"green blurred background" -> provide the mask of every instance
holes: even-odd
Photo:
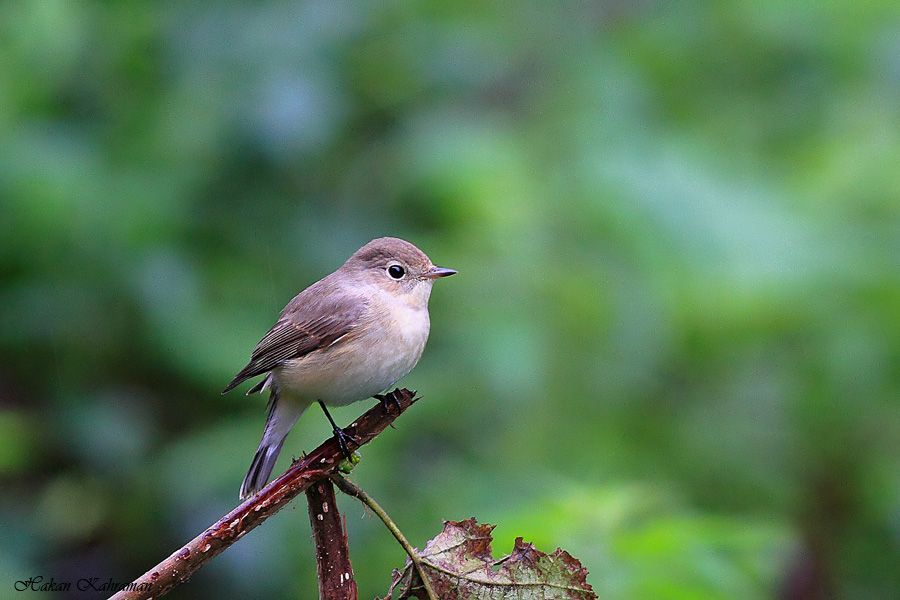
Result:
[[[219,394],[287,300],[374,236],[406,237],[461,275],[438,283],[432,297],[432,339],[418,368],[402,382],[425,398],[365,451],[355,476],[419,546],[439,531],[442,519],[470,517],[497,524],[495,552],[507,552],[518,534],[548,551],[561,545],[583,561],[601,598],[886,598],[900,595],[900,16],[896,2],[608,3],[353,2],[115,2],[5,1],[0,7],[0,597],[12,597],[12,582],[29,577],[132,579],[233,507],[263,426],[265,398]],[[305,503],[301,500],[247,536],[174,593],[172,598],[314,598],[315,574]],[[377,520],[342,498],[362,598],[383,592],[404,555]],[[324,418],[311,412],[291,434],[280,467],[330,434]],[[365,408],[361,403],[336,412],[347,423]]]

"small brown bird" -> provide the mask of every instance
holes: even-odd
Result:
[[[268,480],[287,435],[305,409],[316,401],[320,404],[344,453],[348,455],[345,434],[334,422],[324,405],[341,406],[373,396],[387,389],[412,370],[422,354],[430,329],[428,302],[435,279],[456,274],[455,270],[434,266],[428,256],[411,243],[397,238],[386,237],[373,240],[354,253],[339,269],[303,290],[286,305],[275,324],[256,346],[249,362],[224,389],[226,393],[247,379],[266,374],[247,394],[269,390],[270,396],[267,419],[262,439],[240,490],[241,500],[249,497],[263,487]]]

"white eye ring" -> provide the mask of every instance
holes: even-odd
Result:
[[[406,274],[406,271],[404,267],[398,263],[392,263],[386,268],[386,272],[389,277],[394,280],[400,280],[404,278]]]

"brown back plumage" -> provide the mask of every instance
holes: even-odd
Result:
[[[247,379],[268,372],[289,360],[299,358],[311,352],[329,347],[351,334],[365,308],[365,299],[345,293],[335,293],[337,285],[332,274],[307,288],[290,301],[273,326],[254,348],[249,362],[233,379],[221,393],[226,393]]]

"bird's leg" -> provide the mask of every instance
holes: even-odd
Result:
[[[338,444],[342,454],[346,459],[352,461],[353,455],[348,446],[348,441],[358,445],[351,435],[345,432],[342,428],[338,427],[323,402],[320,399],[318,402],[333,429],[334,436]]]
[[[381,402],[387,412],[390,413],[390,405],[396,407],[398,415],[401,410],[401,404],[395,393],[397,390],[384,394],[376,394],[372,396]]]

